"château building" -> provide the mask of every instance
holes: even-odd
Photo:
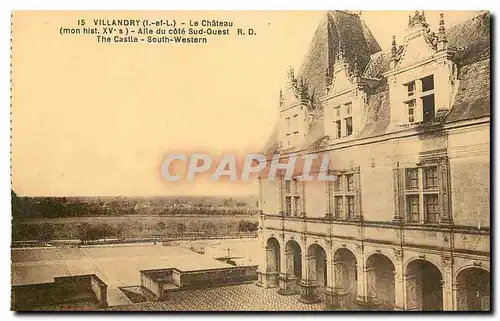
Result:
[[[403,43],[397,43],[393,37],[390,51],[383,51],[359,15],[348,12],[328,12],[314,34],[309,50],[297,73],[290,67],[287,84],[279,94],[280,119],[266,152],[280,154],[284,163],[288,155],[329,154],[330,160],[329,173],[338,177],[333,181],[301,181],[296,178],[269,180],[264,177],[259,178],[260,226],[263,259],[258,272],[260,286],[274,288],[282,295],[295,295],[302,302],[324,301],[334,309],[356,309],[360,307],[401,310],[490,310],[490,17],[488,12],[482,12],[472,19],[453,26],[446,25],[446,14],[440,14],[439,30],[431,30],[423,11],[410,14],[407,25],[390,27],[406,29]]]

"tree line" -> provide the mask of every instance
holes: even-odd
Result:
[[[255,204],[251,204],[229,198],[220,200],[211,198],[186,198],[160,199],[156,198],[148,199],[128,198],[124,197],[104,198],[77,198],[55,197],[18,197],[14,191],[11,191],[12,207],[13,218],[42,217],[64,217],[87,216],[140,215],[179,215],[183,214],[202,215],[251,215],[259,213]]]
[[[65,229],[68,233],[67,228],[71,229],[70,234],[66,238],[79,239],[82,244],[86,244],[105,239],[125,239],[133,237],[170,237],[174,238],[184,236],[191,233],[198,233],[207,236],[220,236],[232,232],[253,232],[258,230],[258,222],[243,220],[239,220],[235,227],[230,227],[226,223],[206,221],[188,225],[183,222],[170,222],[172,223],[159,222],[149,225],[120,223],[118,224],[109,224],[103,223],[97,224],[81,223],[75,226],[69,227],[63,224],[44,223],[40,224],[14,222],[13,227],[12,240],[19,241],[33,240],[47,242],[51,240],[60,238],[61,229]]]

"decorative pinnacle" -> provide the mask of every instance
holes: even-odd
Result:
[[[440,14],[439,27],[439,34],[443,34],[443,35],[445,34],[444,17],[443,13]]]
[[[395,57],[396,55],[397,49],[396,44],[396,40],[395,35],[393,35],[392,40],[392,44],[391,51],[392,57]]]
[[[421,13],[422,19],[422,21],[426,22],[424,21],[426,21],[425,18],[425,13],[423,9],[422,11],[422,15]]]

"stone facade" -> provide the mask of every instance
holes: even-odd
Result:
[[[280,93],[280,124],[267,153],[279,153],[286,160],[287,155],[328,154],[330,158],[329,172],[336,177],[335,181],[268,180],[264,177],[259,178],[260,232],[264,262],[259,268],[259,286],[276,287],[281,295],[297,295],[301,302],[325,301],[332,309],[376,308],[400,310],[489,310],[490,290],[490,183],[490,99],[489,14],[485,13],[447,30],[443,14],[437,32],[431,31],[423,12],[417,12],[409,17],[404,44],[397,46],[395,39],[390,52],[383,52],[358,15],[346,12],[328,12],[315,35],[309,52],[297,75],[291,69],[287,88]]]

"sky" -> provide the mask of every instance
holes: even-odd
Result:
[[[20,195],[36,196],[189,195],[220,195],[257,194],[257,188],[254,182],[232,184],[219,182],[167,183],[161,179],[160,168],[164,155],[175,152],[204,152],[214,155],[230,152],[241,154],[259,151],[267,141],[277,120],[279,91],[285,83],[288,66],[298,67],[324,14],[316,11],[218,12],[48,12],[15,12],[13,19],[13,53],[12,162],[13,189]],[[207,19],[232,20],[238,27],[255,29],[256,35],[251,37],[213,37],[204,45],[100,44],[91,36],[59,34],[59,27],[76,26],[76,21],[83,18],[90,22],[93,18],[175,19],[184,21]],[[410,12],[366,12],[360,14],[383,49],[389,49],[394,34],[398,44],[402,43]],[[447,27],[473,17],[477,12],[444,12]],[[438,31],[439,12],[425,11],[432,30]]]

